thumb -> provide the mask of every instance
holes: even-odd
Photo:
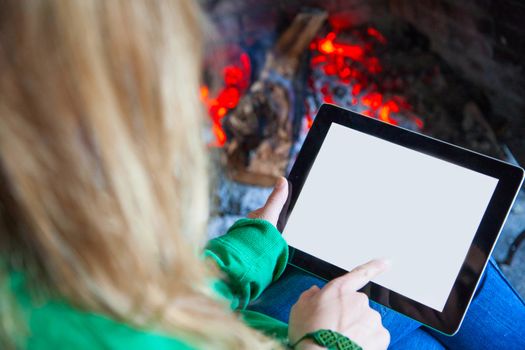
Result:
[[[274,225],[276,225],[281,211],[283,207],[286,202],[288,195],[288,182],[284,177],[280,177],[277,181],[275,186],[272,192],[263,207],[256,210],[248,214],[248,218],[257,218],[264,219],[270,222]]]

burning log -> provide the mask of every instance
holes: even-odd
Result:
[[[265,65],[258,79],[250,88],[247,94],[239,101],[239,105],[224,119],[224,128],[230,136],[225,146],[225,159],[229,176],[236,181],[261,186],[272,186],[278,177],[285,174],[293,141],[292,123],[294,116],[294,107],[295,99],[292,81],[297,72],[301,56],[323,24],[327,16],[323,11],[313,13],[302,13],[296,16],[290,26],[281,36],[274,47],[267,55]]]

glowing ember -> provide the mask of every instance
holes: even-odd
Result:
[[[321,103],[334,103],[388,123],[418,130],[424,129],[424,122],[412,112],[412,106],[398,92],[382,88],[381,79],[385,75],[383,65],[377,54],[387,43],[385,36],[377,29],[372,27],[358,29],[350,28],[346,31],[330,31],[323,37],[314,39],[310,45],[312,73],[308,80],[310,95],[306,97],[305,127],[310,128],[313,122],[313,117]],[[212,124],[212,131],[215,138],[211,146],[222,147],[228,139],[222,126],[224,117],[237,106],[242,96],[250,85],[251,67],[250,59],[246,53],[241,53],[237,63],[225,67],[222,74],[223,86],[213,97],[207,85],[201,86],[200,95],[207,108]]]
[[[373,92],[366,95],[362,98],[362,104],[366,106],[371,108],[375,110],[379,108],[381,106],[382,102],[382,98],[383,98],[381,94],[377,92]]]
[[[412,108],[402,96],[380,90],[378,81],[383,70],[382,64],[376,53],[377,49],[387,43],[385,36],[374,27],[368,27],[360,31],[356,30],[338,33],[331,31],[323,37],[315,39],[310,46],[312,54],[310,63],[313,70],[312,74],[313,78],[309,80],[309,85],[314,97],[314,102],[307,103],[306,124],[308,128],[312,125],[312,117],[321,102],[334,103],[349,108],[366,115],[394,125],[399,125],[402,119],[404,125],[421,131],[424,126],[423,121],[411,112]]]
[[[372,37],[373,37],[378,40],[381,44],[386,44],[386,39],[376,28],[370,27],[368,28],[367,29],[367,34]]]
[[[317,45],[319,52],[326,54],[332,54],[339,55],[350,58],[356,60],[361,60],[364,52],[363,48],[357,45],[350,45],[339,43],[334,42],[336,35],[334,32],[330,32],[326,37],[320,40]]]
[[[215,137],[215,141],[211,143],[211,146],[220,147],[224,145],[227,139],[222,124],[222,120],[226,114],[237,106],[242,95],[248,87],[250,82],[251,68],[250,60],[246,53],[241,53],[239,60],[239,65],[230,65],[225,67],[223,71],[223,82],[224,86],[219,90],[216,97],[210,97],[210,91],[208,86],[203,85],[200,90],[200,95],[202,100],[206,105],[210,117],[212,122],[212,131]]]
[[[313,119],[311,115],[307,114],[306,116],[307,128],[310,129],[313,123]]]

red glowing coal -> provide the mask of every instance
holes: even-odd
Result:
[[[370,117],[395,125],[399,124],[395,114],[402,114],[408,117],[419,131],[424,127],[423,121],[411,112],[412,107],[402,96],[387,94],[379,88],[375,80],[383,71],[383,66],[376,52],[377,45],[382,46],[387,45],[387,39],[379,30],[373,27],[368,27],[363,31],[363,35],[358,42],[349,42],[348,36],[340,35],[334,31],[313,40],[309,47],[311,55],[310,69],[320,69],[325,76],[332,77],[330,82],[326,82],[319,88],[322,98],[321,102],[336,103],[333,92],[334,78],[336,85],[345,87],[350,97],[350,108],[357,108],[359,112]],[[242,52],[237,63],[224,68],[222,73],[222,87],[217,93],[215,97],[210,96],[209,86],[203,85],[200,92],[202,99],[206,106],[211,119],[213,135],[215,139],[210,145],[220,147],[226,143],[227,139],[223,126],[223,118],[238,105],[240,99],[249,87],[251,72],[251,64],[248,54]],[[307,129],[311,127],[317,106],[313,108],[307,106],[305,116]],[[312,76],[309,80],[310,89],[315,89]]]
[[[203,85],[200,90],[200,95],[207,108],[212,124],[212,131],[215,139],[210,145],[220,147],[224,145],[227,139],[222,124],[222,120],[226,114],[237,106],[242,95],[249,87],[251,71],[251,66],[249,56],[245,53],[240,54],[239,65],[229,65],[224,68],[222,76],[223,86],[214,98],[210,96],[210,90],[207,85]]]

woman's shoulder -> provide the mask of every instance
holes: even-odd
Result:
[[[26,349],[91,349],[95,348],[114,349],[125,349],[129,350],[150,348],[159,349],[177,349],[186,350],[195,348],[178,339],[167,335],[152,331],[138,329],[100,314],[79,310],[63,301],[47,300],[33,301],[25,286],[23,275],[18,272],[10,272],[7,279],[8,288],[2,288],[2,293],[11,293],[11,299],[16,305],[9,311],[14,313],[18,321],[16,334],[18,339],[9,339],[14,343]]]
[[[177,339],[169,336],[145,330],[140,330],[98,314],[90,313],[76,310],[69,306],[61,303],[50,303],[40,308],[32,311],[29,324],[28,349],[51,349],[56,348],[89,349],[97,348],[112,349],[145,349],[149,348],[160,349],[192,349],[194,348]]]

